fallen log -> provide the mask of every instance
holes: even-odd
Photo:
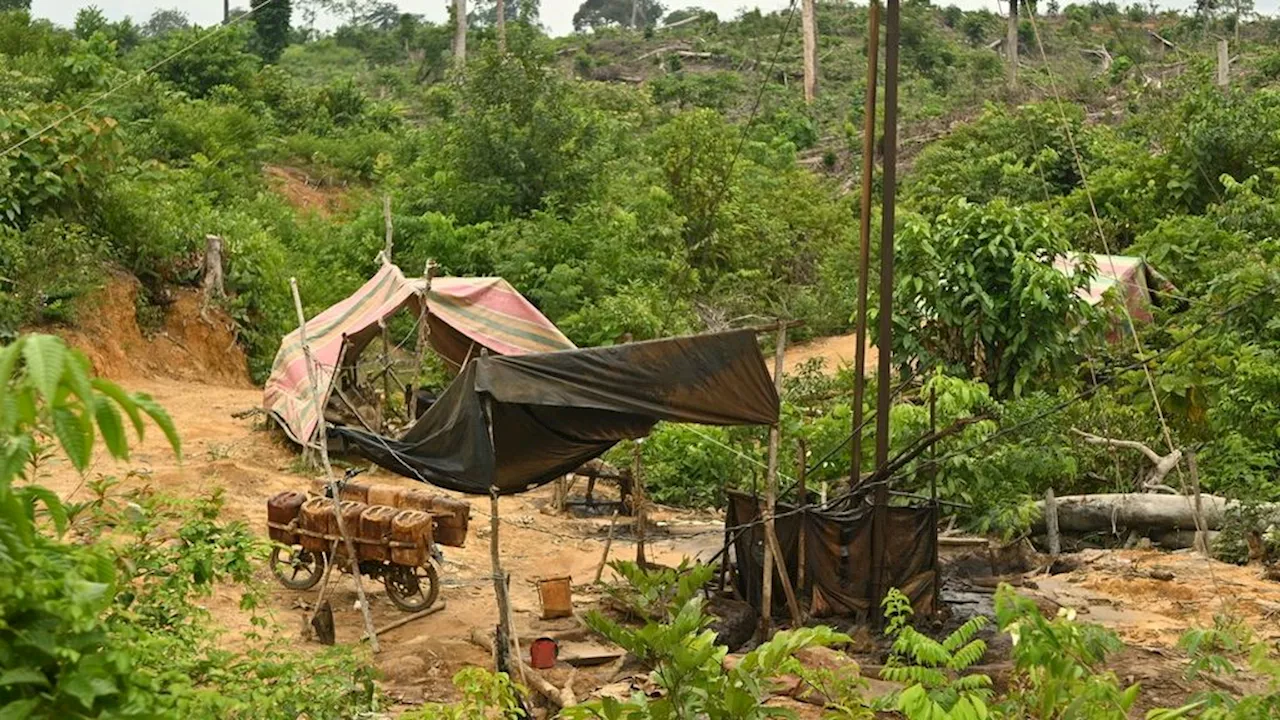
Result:
[[[1129,529],[1143,529],[1167,531],[1196,528],[1194,500],[1181,495],[1128,493],[1063,496],[1056,499],[1059,530],[1064,533],[1117,532]],[[1233,503],[1219,496],[1201,495],[1206,529],[1221,530],[1228,509]],[[1044,501],[1038,501],[1033,532],[1045,532]]]

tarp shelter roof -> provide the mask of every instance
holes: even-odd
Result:
[[[429,341],[434,350],[459,367],[483,348],[500,355],[516,355],[570,349],[575,347],[555,326],[506,281],[500,278],[470,278],[438,277],[431,280],[427,301]],[[345,365],[354,363],[361,350],[380,333],[381,323],[405,307],[417,312],[428,281],[420,278],[406,279],[398,267],[388,263],[356,292],[307,321],[307,339],[316,360],[318,382],[323,401],[327,399],[341,356]],[[312,440],[319,418],[316,406],[311,402],[312,390],[298,329],[284,337],[264,390],[264,407],[297,443],[306,444]],[[345,356],[341,355],[344,340],[349,345]]]
[[[1132,312],[1148,313],[1145,309],[1151,300],[1145,261],[1140,257],[1101,254],[1089,254],[1097,270],[1088,287],[1079,291],[1079,295],[1091,305],[1100,304],[1107,292],[1115,289]],[[1075,257],[1065,257],[1056,258],[1054,265],[1060,271],[1069,276],[1075,273],[1080,264]]]
[[[362,455],[392,472],[460,492],[486,495],[493,485],[503,494],[520,493],[561,476],[600,455],[621,440],[644,437],[658,420],[717,425],[773,424],[778,418],[779,400],[753,332],[746,330],[549,353],[472,359],[445,392],[402,438],[396,441],[350,427],[330,430]],[[492,438],[486,418],[486,403],[492,408]]]

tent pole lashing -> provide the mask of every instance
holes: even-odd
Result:
[[[364,591],[358,560],[353,541],[347,531],[341,510],[338,487],[328,455],[328,439],[323,407],[319,406],[321,394],[316,372],[316,362],[306,336],[306,322],[296,278],[290,278],[291,290],[299,323],[299,336],[303,350],[312,392],[311,396],[317,416],[317,429],[319,450],[332,502],[338,529],[348,555],[366,630],[372,649],[376,654],[380,649],[367,599]]]

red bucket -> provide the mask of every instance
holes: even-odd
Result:
[[[549,669],[555,666],[558,656],[558,642],[551,638],[543,637],[534,640],[530,646],[530,665],[536,669]]]

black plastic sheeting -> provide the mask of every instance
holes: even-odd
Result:
[[[456,491],[486,495],[494,485],[500,494],[521,493],[559,477],[600,455],[622,440],[643,437],[661,420],[714,425],[772,424],[778,420],[779,400],[752,330],[721,333],[523,356],[488,356],[473,359],[428,411],[398,441],[352,428],[332,428],[330,433],[360,455],[393,472]],[[492,409],[492,444],[486,419],[486,405]]]
[[[800,528],[805,527],[806,587],[797,589],[800,603],[813,617],[840,616],[872,617],[872,506],[859,497],[848,496],[824,509],[811,505],[806,511],[792,514],[796,506],[778,502],[775,513],[775,529],[783,559],[776,561],[771,612],[779,615],[788,612],[779,574],[785,568],[794,585],[798,577]],[[885,587],[896,587],[909,597],[918,615],[934,613],[936,586],[937,511],[935,507],[890,507],[886,514]],[[760,521],[760,498],[732,490],[728,495],[726,527],[733,528],[756,522],[734,542],[735,583],[739,596],[758,610],[762,605],[764,526]]]

